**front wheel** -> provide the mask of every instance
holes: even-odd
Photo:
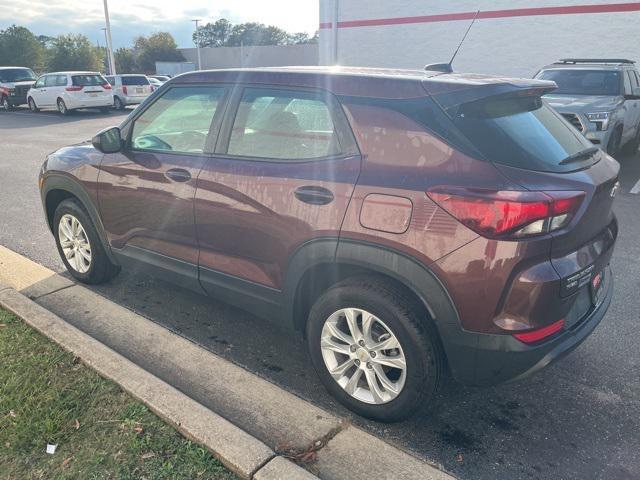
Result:
[[[28,105],[31,112],[35,113],[39,111],[39,109],[36,104],[33,98],[31,97],[29,97],[28,101]]]
[[[622,139],[622,128],[616,128],[616,130],[612,133],[607,145],[606,151],[610,156],[615,157],[617,156],[620,150]]]
[[[0,101],[0,108],[5,111],[7,112],[13,109],[13,107],[6,96],[7,95],[3,95]]]
[[[625,154],[634,154],[638,152],[638,148],[640,147],[640,125],[638,125],[636,133],[634,137],[631,141],[627,143],[623,149]]]
[[[60,203],[55,212],[54,219],[54,233],[58,250],[65,266],[72,276],[83,283],[92,284],[104,283],[119,273],[119,268],[110,261],[103,247],[95,227],[82,205],[76,199],[67,199]]]
[[[444,369],[444,358],[437,336],[428,318],[423,318],[419,306],[400,289],[382,279],[363,277],[355,277],[334,285],[318,299],[311,309],[307,327],[308,346],[313,364],[322,382],[329,392],[348,408],[365,417],[385,422],[398,421],[408,417],[419,407],[428,403],[440,384]]]

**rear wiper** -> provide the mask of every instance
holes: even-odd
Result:
[[[570,155],[558,163],[561,165],[564,165],[582,160],[587,158],[598,152],[600,149],[594,146],[595,147],[590,147],[583,150]]]

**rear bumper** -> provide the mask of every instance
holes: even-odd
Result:
[[[64,99],[68,109],[92,108],[111,107],[112,105],[111,97],[109,96],[91,97],[79,99],[69,96]]]
[[[592,308],[579,322],[548,340],[536,345],[527,345],[507,334],[487,334],[464,331],[454,324],[447,328],[448,332],[441,332],[446,341],[445,347],[453,377],[461,383],[471,385],[490,385],[523,379],[542,369],[572,351],[590,335],[603,318],[609,307],[613,293],[613,280],[609,266],[605,271],[605,292],[598,304]]]
[[[120,97],[126,105],[136,105],[141,103],[148,98],[148,94],[147,96],[122,96]]]

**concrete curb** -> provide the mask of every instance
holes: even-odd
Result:
[[[119,384],[185,435],[204,445],[229,468],[243,478],[306,480],[319,477],[325,480],[356,478],[450,480],[454,477],[358,428],[229,361],[218,356],[161,326],[51,271],[0,245],[0,304],[80,358],[104,376]],[[327,443],[316,452],[314,463],[309,467],[317,476],[275,453],[284,450],[299,453],[313,447],[321,439]]]
[[[12,288],[0,284],[0,305],[18,316],[31,326],[78,357],[102,376],[118,384],[126,391],[141,401],[166,422],[172,425],[186,437],[203,445],[228,468],[242,478],[251,479],[294,478],[305,479],[318,478],[284,458],[276,456],[272,449],[223,418],[89,336],[82,332]],[[279,472],[286,476],[273,476]]]

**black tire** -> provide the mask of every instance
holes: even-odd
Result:
[[[100,240],[100,238],[94,225],[86,211],[79,201],[75,199],[66,199],[57,206],[54,216],[53,230],[57,248],[60,255],[65,266],[71,275],[80,282],[88,284],[100,284],[109,280],[118,274],[120,270],[119,266],[113,264],[109,259]],[[77,271],[69,262],[64,254],[60,239],[59,230],[60,221],[65,214],[69,214],[76,218],[80,223],[87,235],[91,251],[91,261],[88,270],[84,273]]]
[[[66,104],[62,98],[58,98],[56,104],[57,104],[57,108],[59,113],[65,116],[70,114],[72,112],[67,108]]]
[[[31,97],[29,97],[28,101],[28,105],[31,112],[36,113],[40,110],[39,109],[36,104],[34,99]]]
[[[638,150],[640,147],[640,125],[638,125],[637,128],[635,137],[623,147],[623,152],[626,154],[630,154],[632,155],[638,152]]]
[[[117,96],[115,97],[114,98],[114,108],[117,110],[124,110],[125,106],[124,102]]]
[[[7,96],[3,95],[0,99],[0,108],[5,111],[7,112],[12,110],[14,106],[10,104]]]
[[[620,153],[620,150],[622,138],[622,127],[617,127],[609,139],[606,149],[607,152],[610,156],[615,157]]]
[[[420,308],[403,290],[381,278],[361,276],[348,279],[338,283],[325,292],[314,304],[309,315],[307,326],[307,342],[313,364],[323,384],[334,397],[349,409],[364,417],[385,422],[393,422],[402,420],[410,416],[420,407],[427,404],[438,389],[442,381],[445,369],[445,359],[439,339],[430,319],[422,317]],[[367,403],[351,396],[334,380],[325,365],[320,346],[323,326],[328,318],[340,309],[350,307],[366,310],[382,320],[392,331],[400,343],[406,362],[406,377],[404,386],[396,398],[382,404]]]

